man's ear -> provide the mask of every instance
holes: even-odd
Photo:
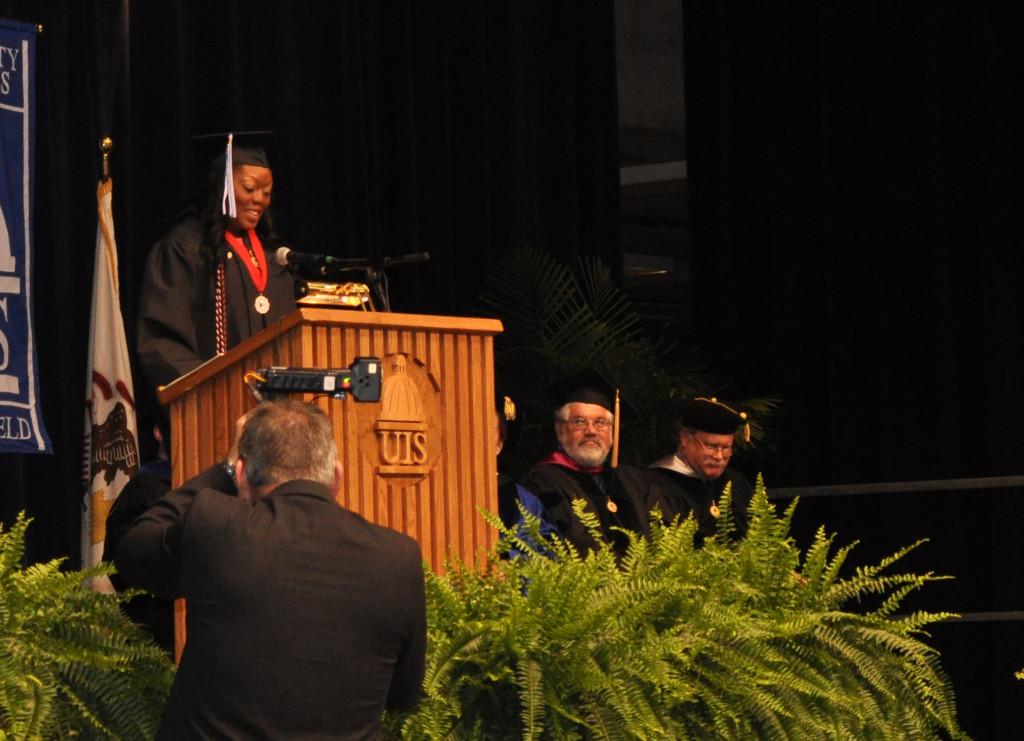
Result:
[[[336,460],[334,468],[334,479],[332,489],[331,488],[332,497],[337,500],[341,490],[343,479],[343,469],[342,464]]]
[[[679,457],[683,458],[684,454],[686,432],[682,430],[677,432],[677,448],[676,452]]]
[[[238,458],[235,463],[235,480],[239,498],[243,500],[249,502],[253,501],[253,494],[247,478],[247,473],[244,459]]]

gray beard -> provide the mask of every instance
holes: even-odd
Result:
[[[590,468],[599,466],[603,464],[607,457],[608,451],[600,448],[576,446],[573,450],[565,450],[566,454],[582,467]]]

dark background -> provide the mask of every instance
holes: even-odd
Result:
[[[391,272],[395,310],[473,314],[483,278],[507,251],[528,243],[564,258],[593,253],[622,268],[616,78],[616,4],[609,0],[524,2],[103,2],[0,2],[0,16],[45,24],[37,46],[36,319],[43,416],[55,449],[52,456],[0,456],[0,513],[7,522],[22,508],[31,513],[30,558],[78,554],[84,383],[101,134],[113,135],[114,208],[126,326],[133,341],[138,277],[149,247],[186,201],[193,174],[186,142],[193,133],[270,128],[282,137],[286,157],[275,173],[279,231],[299,250],[349,256],[432,252],[428,266]],[[690,289],[683,340],[725,381],[727,396],[777,395],[784,399],[778,449],[763,466],[770,485],[784,487],[1021,474],[1022,351],[1018,205],[1024,202],[1020,164],[1022,65],[1007,13],[979,3],[770,3],[725,1],[684,3],[688,243],[679,255],[691,272]],[[928,607],[980,614],[1021,610],[1020,490],[1004,489],[804,499],[795,525],[802,538],[819,522],[861,541],[863,562],[924,536],[932,538],[906,566],[958,576],[932,590]],[[1023,624],[1005,618],[939,625],[932,633],[957,687],[963,723],[977,738],[1014,738],[1024,704],[1012,671],[1024,666]]]
[[[691,259],[698,342],[709,365],[728,374],[733,395],[775,393],[784,399],[779,449],[764,468],[769,485],[789,487],[1018,475],[1022,472],[1022,262],[1020,256],[1022,77],[1019,43],[1007,14],[990,3],[791,3],[685,2],[684,6]],[[909,605],[967,613],[969,621],[936,625],[932,636],[958,691],[961,721],[976,738],[1018,739],[1024,718],[1022,683],[1011,675],[1024,665],[1021,564],[1022,491],[1019,487],[802,498],[793,529],[805,543],[820,522],[839,533],[838,541],[860,540],[853,560],[869,563],[923,537],[930,540],[904,562],[903,569],[954,575],[956,580],[933,585]]]

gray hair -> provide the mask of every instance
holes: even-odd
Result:
[[[556,410],[554,414],[555,420],[561,422],[567,422],[569,418],[569,408],[572,403],[581,403],[579,402],[570,402],[563,405]],[[614,421],[614,415],[611,411],[602,408],[608,416],[609,421]]]
[[[322,410],[313,404],[286,399],[261,403],[248,417],[239,441],[239,457],[245,459],[246,477],[252,487],[280,484],[295,479],[309,480],[329,486],[333,485],[337,451],[330,420]]]

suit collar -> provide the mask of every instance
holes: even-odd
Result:
[[[279,485],[266,495],[263,499],[272,497],[285,496],[296,494],[311,496],[328,501],[335,502],[336,501],[332,495],[330,488],[322,484],[308,480],[299,479],[286,482]]]

